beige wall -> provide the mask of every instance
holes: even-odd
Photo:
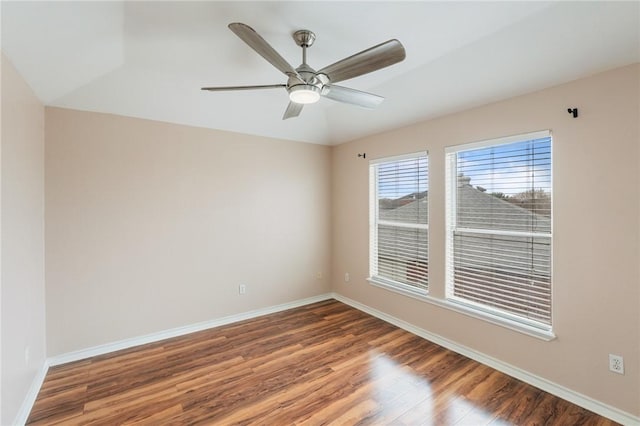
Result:
[[[330,147],[284,141],[103,114],[54,108],[46,108],[46,260],[48,356],[55,355],[317,295],[329,291],[330,245],[329,211],[330,195]],[[239,296],[238,284],[247,284],[247,294]]]
[[[1,266],[1,366],[2,412],[0,423],[6,425],[13,423],[32,383],[45,362],[45,304],[44,269],[44,108],[27,85],[6,58],[2,54],[2,77],[1,96],[2,102],[1,127]],[[28,349],[28,359],[24,353]]]
[[[634,65],[535,93],[422,123],[337,146],[332,150],[332,266],[334,291],[427,330],[634,415],[640,415],[640,310],[639,248],[640,216],[639,96],[640,66]],[[368,162],[358,158],[357,153],[366,152],[367,160],[427,149],[430,156],[430,292],[435,297],[444,297],[445,232],[444,199],[444,147],[453,145],[549,128],[553,132],[554,226],[553,316],[557,340],[546,342],[424,302],[369,285],[365,280],[368,274]],[[608,372],[608,353],[624,355],[625,376]],[[573,119],[566,111],[568,107],[579,107],[580,118]],[[344,272],[351,273],[351,282],[344,283]]]

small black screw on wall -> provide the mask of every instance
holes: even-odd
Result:
[[[577,118],[578,116],[578,109],[576,108],[569,108],[568,107],[567,112],[573,115],[573,118]]]
[[[360,157],[364,159],[366,159],[366,153],[361,153],[363,154],[358,153],[358,155],[357,153],[358,157]]]

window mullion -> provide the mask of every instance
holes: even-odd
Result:
[[[545,238],[551,238],[551,233],[527,232],[514,231],[504,230],[500,230],[477,228],[455,227],[453,229],[453,233],[467,233],[471,234],[492,235],[505,236],[522,237]]]
[[[378,224],[381,225],[393,226],[401,228],[422,229],[428,229],[428,224],[413,223],[396,221],[384,220],[378,220]]]

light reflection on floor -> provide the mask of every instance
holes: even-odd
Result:
[[[492,425],[497,425],[495,415],[477,406],[465,398],[457,397],[449,401],[447,411],[449,415],[450,424],[458,426],[479,426],[491,424]],[[498,423],[501,425],[506,425],[509,423]]]
[[[490,425],[495,426],[508,426],[512,424],[504,421],[465,398],[445,389],[437,393],[433,388],[429,380],[419,374],[411,368],[396,361],[386,354],[373,350],[369,352],[370,374],[371,383],[373,387],[369,402],[368,412],[378,411],[379,415],[374,416],[379,420],[385,419],[385,422],[375,424],[422,425],[443,426],[441,425],[474,426]],[[372,399],[375,404],[376,410],[371,405]]]

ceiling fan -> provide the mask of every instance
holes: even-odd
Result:
[[[335,83],[346,80],[378,70],[402,61],[406,56],[404,46],[396,39],[389,40],[334,63],[316,71],[306,63],[306,50],[313,45],[316,37],[314,33],[308,30],[298,30],[292,35],[295,41],[302,49],[302,64],[295,69],[270,45],[251,27],[242,23],[231,23],[228,27],[251,48],[288,77],[287,84],[239,86],[203,87],[202,90],[211,91],[219,91],[285,88],[289,95],[290,101],[282,120],[297,117],[301,112],[304,105],[317,102],[321,96],[340,102],[351,104],[367,108],[374,108],[385,99],[381,96],[337,85]]]

